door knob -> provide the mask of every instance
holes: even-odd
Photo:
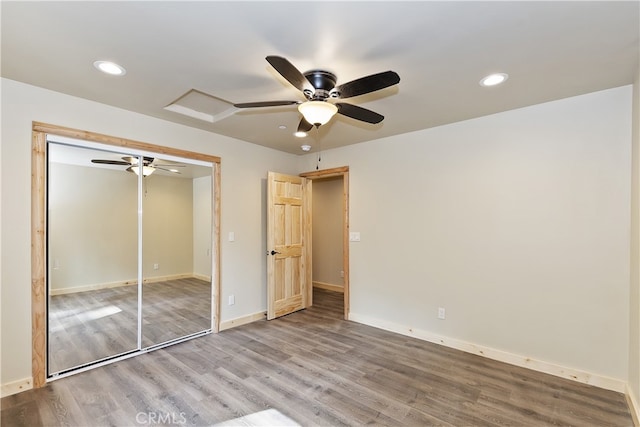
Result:
[[[273,249],[270,253],[272,255],[279,254],[281,253],[274,250]]]

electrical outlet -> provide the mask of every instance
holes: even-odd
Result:
[[[160,269],[159,268],[159,264],[158,263],[154,263],[153,265],[153,269],[156,270]]]
[[[439,307],[438,310],[438,319],[445,319],[445,308],[441,307]]]
[[[231,306],[235,304],[235,297],[234,295],[230,295],[228,298],[228,305]]]
[[[345,275],[344,271],[340,271],[340,277],[343,278],[344,278],[344,273]]]

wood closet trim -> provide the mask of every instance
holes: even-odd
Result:
[[[313,171],[309,172],[301,173],[299,176],[312,179],[319,178],[326,178],[348,175],[349,170],[349,166],[338,167],[329,169]]]
[[[45,284],[46,264],[46,243],[45,214],[46,210],[45,199],[46,153],[46,133],[32,131],[32,148],[31,193],[32,197],[31,210],[31,270],[32,340],[32,367],[33,387],[38,388],[46,385],[46,288]]]
[[[66,137],[117,146],[146,151],[151,151],[155,153],[171,155],[215,163],[221,163],[220,157],[174,148],[156,145],[154,144],[127,139],[83,130],[79,130],[60,126],[37,122],[33,122],[33,131],[48,134],[53,134]]]
[[[213,163],[212,177],[214,181],[212,245],[214,251],[212,285],[213,322],[211,331],[219,333],[220,317],[220,302],[219,304],[221,274],[220,269],[220,202],[221,180],[221,157],[122,138],[34,121],[32,125],[31,211],[31,275],[32,315],[32,366],[33,388],[46,386],[46,227],[46,138],[49,134],[121,147],[209,162]]]

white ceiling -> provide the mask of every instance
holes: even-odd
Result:
[[[1,2],[2,77],[8,78],[300,155],[300,145],[307,142],[316,148],[318,136],[325,149],[423,129],[516,108],[633,83],[638,64],[640,23],[639,1],[497,2],[416,2],[334,2],[210,1],[188,2]],[[374,73],[393,69],[402,77],[398,86],[346,100],[386,116],[380,125],[365,124],[339,115],[305,140],[291,136],[301,118],[295,106],[237,110],[229,103],[276,100],[304,100],[303,96],[287,82],[264,60],[267,55],[284,56],[301,71],[321,68],[337,74],[339,84]],[[182,105],[213,118],[213,122],[190,117],[164,108],[194,89],[197,96],[182,98]],[[102,75],[91,65],[98,59],[112,60],[127,68],[125,77]],[[506,72],[511,77],[504,85],[492,88],[479,87],[479,79],[492,72]]]

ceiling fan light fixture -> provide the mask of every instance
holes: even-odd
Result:
[[[142,169],[143,177],[144,177],[151,175],[154,171],[155,173],[156,168],[151,166],[143,166]],[[139,175],[139,166],[131,166],[130,169],[137,175]]]
[[[299,105],[298,107],[299,111],[304,117],[307,122],[317,126],[320,126],[325,124],[337,113],[338,109],[335,105],[324,101],[309,101]]]
[[[504,83],[508,78],[508,74],[504,73],[495,73],[489,75],[485,77],[480,81],[480,85],[484,87],[496,86],[497,85]]]

